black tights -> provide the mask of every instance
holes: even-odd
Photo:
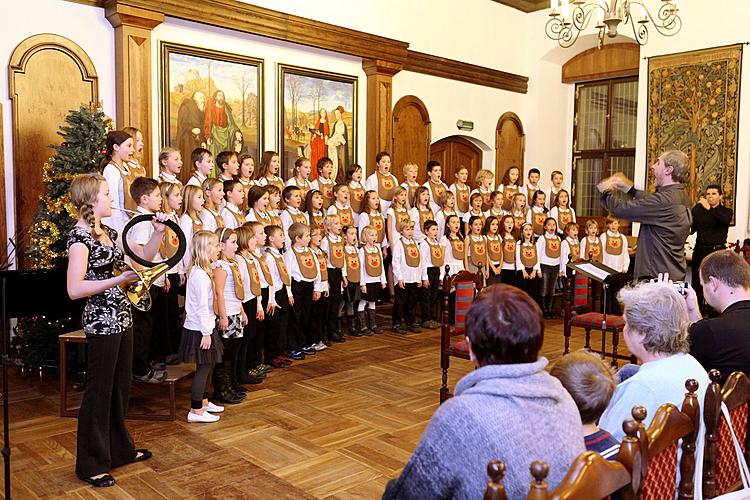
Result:
[[[207,398],[208,394],[208,388],[211,378],[211,374],[216,363],[212,363],[208,364],[196,364],[196,371],[192,381],[191,394],[191,409],[202,409],[202,400]]]

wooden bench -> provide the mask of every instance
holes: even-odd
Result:
[[[142,414],[128,413],[127,418],[131,419],[146,420],[173,421],[176,417],[176,383],[183,379],[193,375],[195,371],[193,364],[180,364],[168,367],[166,380],[158,385],[167,386],[169,393],[169,414],[156,414],[150,413]],[[60,417],[77,417],[79,408],[68,408],[67,355],[68,344],[87,344],[88,341],[82,329],[59,336],[60,350]]]

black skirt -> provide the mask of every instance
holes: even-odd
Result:
[[[369,301],[376,302],[380,297],[382,286],[380,282],[374,282],[372,283],[366,283],[366,292],[361,294],[361,299],[365,301]]]
[[[223,347],[221,339],[216,329],[213,330],[211,336],[211,347],[208,349],[201,349],[200,344],[203,336],[200,331],[191,330],[183,328],[179,351],[179,357],[181,362],[188,363],[204,364],[219,363],[222,361]]]

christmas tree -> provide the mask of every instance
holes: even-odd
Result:
[[[77,175],[97,171],[107,133],[112,128],[112,121],[96,106],[82,106],[77,110],[71,110],[57,133],[63,138],[62,144],[49,146],[56,151],[54,155],[43,167],[43,181],[46,185],[48,191],[40,197],[40,208],[36,215],[30,233],[30,243],[28,251],[34,269],[45,269],[63,265],[66,254],[66,236],[76,221],[77,215],[70,200],[69,187],[71,182]]]

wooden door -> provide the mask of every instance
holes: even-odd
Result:
[[[482,150],[466,138],[458,136],[452,136],[437,141],[430,146],[430,160],[434,160],[440,162],[442,169],[442,177],[444,182],[448,185],[453,184],[455,172],[462,166],[467,168],[469,172],[468,183],[473,186],[473,180],[476,174],[482,167]]]
[[[495,183],[500,184],[504,174],[508,168],[514,166],[518,167],[520,171],[521,179],[524,179],[524,166],[525,136],[520,118],[516,114],[511,112],[507,112],[502,115],[498,121],[496,128],[495,151]]]
[[[392,162],[391,171],[397,178],[399,182],[403,182],[403,165],[410,163],[416,163],[419,167],[418,182],[423,183],[426,179],[425,167],[430,154],[431,124],[428,112],[423,102],[415,96],[408,95],[401,98],[394,107],[392,115],[393,125],[393,130],[391,158]]]

